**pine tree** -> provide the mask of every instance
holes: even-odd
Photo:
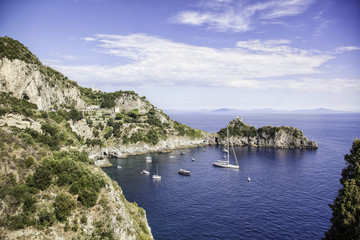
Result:
[[[355,138],[350,154],[345,155],[346,166],[341,173],[342,177],[340,180],[342,187],[339,191],[339,193],[333,204],[329,205],[333,212],[333,215],[331,219],[332,225],[329,230],[325,234],[325,240],[335,239],[348,240],[360,240],[360,140]]]

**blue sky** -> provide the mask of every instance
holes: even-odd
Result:
[[[250,109],[269,108],[285,110],[325,108],[340,110],[360,111],[360,1],[355,0],[191,0],[0,0],[0,36],[9,36],[23,43],[44,63],[60,71],[83,86],[89,87],[93,84],[102,91],[133,90],[149,100],[158,107],[164,109],[192,110],[226,108]]]

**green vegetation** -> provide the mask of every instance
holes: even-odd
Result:
[[[92,89],[83,87],[77,87],[80,91],[81,95],[85,102],[89,105],[96,105],[101,107],[102,108],[111,108],[115,107],[115,103],[116,99],[123,97],[130,96],[134,99],[139,96],[133,91],[117,91],[108,93],[99,91],[92,91]]]
[[[38,155],[39,149],[38,145],[29,145],[13,134],[4,131],[0,129],[0,154],[3,154],[2,161],[10,163],[11,167],[19,177],[15,178],[15,174],[11,173],[1,176],[0,181],[0,199],[3,203],[2,208],[8,215],[0,215],[0,225],[13,230],[24,228],[28,226],[45,227],[51,226],[57,221],[65,222],[72,213],[75,208],[88,208],[94,206],[97,202],[100,191],[105,185],[105,179],[101,174],[95,173],[91,166],[91,162],[85,152],[80,152],[76,150],[54,152],[48,156],[49,152],[45,152],[41,155]],[[65,189],[70,189],[57,193],[55,197],[48,197],[46,202],[39,201],[49,189]],[[55,131],[51,127],[46,131]],[[3,205],[6,201],[9,204]],[[77,229],[74,225],[72,229]],[[72,195],[65,192],[69,191]]]
[[[299,138],[303,136],[303,134],[300,130],[295,128],[282,126],[283,127],[264,126],[260,128],[257,129],[253,126],[243,123],[240,119],[236,119],[229,123],[228,127],[230,136],[248,137],[251,138],[259,136],[274,138],[275,138],[276,134],[282,131],[286,132],[287,134],[291,135],[296,138]],[[219,136],[224,139],[227,135],[226,128],[222,128],[218,133]]]
[[[330,229],[325,234],[325,239],[335,239],[352,240],[359,239],[360,235],[360,139],[355,139],[349,154],[345,155],[346,166],[342,172],[340,182],[342,186],[334,203],[329,205],[333,212],[333,215],[331,219],[332,225]]]
[[[176,131],[177,131],[179,136],[187,136],[193,139],[201,137],[202,135],[200,130],[196,130],[189,127],[185,125],[178,122],[174,121],[174,127]]]
[[[70,80],[62,74],[48,66],[44,66],[34,54],[29,51],[27,47],[22,44],[18,41],[6,36],[4,37],[0,37],[0,58],[6,58],[12,60],[18,59],[27,63],[36,65],[41,73],[43,73],[45,80],[49,82],[52,88],[57,82],[61,86],[78,86],[76,82]]]
[[[70,213],[74,210],[75,206],[75,202],[70,195],[69,195],[65,193],[60,193],[56,196],[54,204],[55,214],[58,220],[61,221],[66,221],[68,216],[72,214]]]
[[[255,127],[248,125],[238,120],[239,121],[234,120],[236,121],[231,122],[228,127],[230,136],[250,137],[254,137],[257,136],[258,133]],[[226,128],[222,128],[218,133],[220,137],[225,138],[226,138],[227,135]]]
[[[36,115],[37,105],[29,102],[25,99],[21,99],[14,97],[10,93],[0,92],[0,116],[2,116],[8,113],[14,113],[21,114],[27,117],[32,117]]]
[[[10,60],[18,59],[24,61],[28,63],[37,64],[41,65],[41,63],[37,57],[29,51],[27,47],[26,47],[18,41],[6,36],[4,37],[0,37],[0,58],[4,58],[5,57],[9,59]]]

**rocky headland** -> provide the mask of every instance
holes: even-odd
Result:
[[[296,148],[313,149],[317,149],[318,147],[317,143],[306,138],[302,132],[298,128],[286,126],[277,127],[269,126],[265,126],[257,129],[243,122],[241,118],[237,117],[229,123],[226,127],[229,129],[230,141],[233,145],[238,146],[266,147],[273,148]],[[218,133],[216,139],[216,143],[222,145],[226,144],[226,128],[222,128]]]

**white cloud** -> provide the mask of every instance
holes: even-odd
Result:
[[[86,41],[90,41],[88,42],[92,41],[96,41],[96,39],[92,37],[85,37],[84,40]]]
[[[337,53],[340,53],[352,51],[360,50],[360,47],[358,46],[341,46],[343,47],[339,47],[335,49],[336,54]]]
[[[219,49],[195,46],[180,43],[157,37],[142,34],[124,35],[99,35],[94,36],[101,52],[129,60],[124,64],[113,66],[86,65],[78,66],[54,65],[54,67],[82,84],[86,83],[109,84],[120,86],[143,86],[147,85],[178,86],[229,86],[245,88],[270,87],[276,87],[284,82],[279,80],[271,82],[269,79],[298,75],[304,76],[320,72],[317,68],[332,58],[331,56],[290,47],[291,41],[280,39],[263,41],[259,40],[243,41],[237,43],[237,47]],[[296,83],[289,82],[283,86],[289,86]],[[308,88],[312,87],[309,83]]]
[[[64,60],[73,61],[80,59],[79,58],[75,56],[71,55],[62,55],[62,57]]]
[[[301,14],[312,4],[314,0],[272,0],[250,4],[246,4],[242,1],[223,1],[213,0],[211,1],[203,1],[198,7],[202,10],[194,11],[184,11],[180,12],[172,18],[172,22],[182,24],[201,26],[205,25],[209,28],[219,31],[245,32],[252,29],[255,19],[265,19],[270,20],[288,16],[293,16]]]
[[[286,54],[291,53],[301,52],[302,50],[288,46],[291,42],[290,40],[282,39],[272,40],[268,40],[262,41],[264,40],[254,39],[256,40],[242,41],[237,42],[236,46],[240,48],[242,48],[254,51],[271,52],[276,52],[282,55]]]

